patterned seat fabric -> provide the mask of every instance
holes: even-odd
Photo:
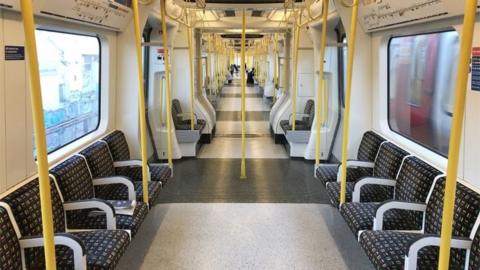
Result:
[[[95,188],[95,193],[98,198],[109,200],[124,200],[128,199],[128,189],[124,185],[112,184],[113,185],[97,186]],[[160,195],[161,189],[161,183],[152,181],[148,183],[149,197],[149,205],[152,206],[155,204],[156,199],[158,199]],[[136,198],[138,202],[143,202],[143,182],[134,181],[134,187],[136,194]]]
[[[105,137],[101,139],[107,143],[111,154],[114,161],[120,161],[131,160],[128,144],[125,136],[123,132],[119,130],[116,130]],[[156,181],[161,181],[164,185],[171,176],[171,169],[167,166],[150,166],[151,176],[151,180]],[[119,167],[115,169],[117,174],[129,177],[135,181],[142,181],[142,172],[141,167],[135,166],[130,167]]]
[[[470,253],[469,268],[467,269],[480,269],[480,228],[478,228],[473,240]]]
[[[112,231],[102,230],[100,231],[88,231],[74,234],[81,239],[86,249],[87,257],[88,269],[114,269],[129,244],[129,234],[123,230]],[[42,235],[42,224],[40,207],[39,186],[38,179],[34,179],[6,196],[3,200],[10,206],[22,236],[37,236]],[[65,233],[65,219],[63,205],[60,198],[53,181],[50,182],[51,192],[54,233]],[[43,248],[31,248],[25,250],[25,258],[28,269],[44,269],[44,257]],[[60,246],[56,246],[57,264],[59,269],[72,269],[73,265],[73,254],[70,249]]]
[[[107,145],[103,142],[97,142],[80,152],[86,159],[91,172],[94,179],[104,177],[117,176],[112,158]],[[114,184],[110,185],[106,185],[99,187],[95,187],[95,193],[97,198],[116,200],[128,199],[128,195],[124,197],[114,196],[111,194],[118,194],[120,189],[122,194],[128,194],[128,189],[123,185]],[[150,206],[157,199],[160,193],[158,189],[162,188],[160,182],[150,181],[148,184],[152,191],[149,195]],[[140,191],[141,189],[136,188],[137,201],[142,201],[143,195]],[[139,182],[133,181],[135,187],[143,185]]]
[[[304,115],[301,120],[296,120],[295,123],[295,129],[298,130],[310,130],[312,126],[315,112],[314,101],[310,99],[306,102],[304,110]],[[284,132],[285,133],[288,131],[293,129],[292,125],[291,125],[289,120],[284,120],[280,121],[280,126]]]
[[[416,157],[408,157],[404,162],[396,181],[395,192],[393,199],[401,201],[421,203],[425,203],[426,199],[435,179],[441,172],[420,159]],[[379,204],[365,203],[346,203],[339,209],[342,215],[353,232],[356,234],[361,230],[368,230],[373,228],[373,220],[376,214],[376,210]],[[396,210],[391,210],[386,213],[383,230],[420,230],[422,225],[423,215],[421,212],[417,212]]]
[[[158,181],[162,183],[162,185],[167,183],[171,175],[171,170],[169,165],[161,165],[149,166],[151,178],[152,181]],[[142,167],[138,166],[133,166],[129,167],[118,167],[114,169],[117,175],[125,176],[135,181],[142,181]]]
[[[22,270],[21,250],[17,235],[15,231],[11,221],[8,215],[7,210],[0,206],[0,269]]]
[[[183,120],[182,116],[179,115],[183,113],[180,102],[178,99],[173,99],[172,102],[172,117],[174,124],[176,130],[189,130],[191,129],[191,125],[190,120]],[[201,119],[198,119],[194,125],[194,129],[202,131],[204,129],[206,125],[206,121]]]
[[[363,136],[357,153],[357,160],[363,161],[374,162],[380,147],[380,146],[385,140],[384,138],[372,131],[366,131]],[[316,171],[316,176],[322,181],[324,185],[329,182],[335,182],[337,179],[338,166],[319,166]],[[370,176],[374,173],[371,168],[351,167],[347,169],[347,180],[348,182],[365,177],[366,176]]]
[[[395,179],[405,156],[409,153],[390,142],[386,142],[381,145],[377,158],[376,158],[371,177],[390,179]],[[393,198],[393,188],[381,186],[367,185],[362,188],[361,197],[361,202],[380,202]],[[327,187],[327,192],[330,196],[330,199],[335,206],[338,206],[340,190],[340,183],[336,182],[331,182]],[[354,180],[347,189],[347,202],[351,201],[352,193],[353,192],[355,183],[363,178],[359,178]]]
[[[393,196],[393,187],[389,187],[376,185],[366,185],[362,187],[360,198],[360,202],[382,202],[391,199]],[[338,208],[340,203],[340,183],[336,182],[332,182],[327,184],[327,193],[329,196],[331,202],[334,206]],[[352,196],[355,184],[354,182],[347,182],[346,191],[346,202],[350,202],[352,200]]]
[[[71,201],[86,200],[95,198],[94,188],[91,176],[86,162],[83,157],[77,156],[73,156],[53,168],[50,172],[54,177],[65,202]],[[105,214],[92,213],[95,209],[85,209],[83,210],[69,211],[66,213],[67,219],[67,227],[70,229],[106,229],[106,218]],[[133,236],[135,235],[146,216],[148,208],[145,204],[138,201],[132,216],[126,215],[116,215],[116,221],[117,229],[126,229],[131,230]]]
[[[407,246],[416,239],[420,238],[423,234],[393,231],[365,231],[360,236],[360,242],[370,260],[376,269],[395,270],[404,270],[404,262]],[[417,262],[417,269],[438,269],[438,265],[439,247],[425,247],[419,251],[419,254]],[[456,254],[460,255],[460,260],[453,260],[453,256],[451,256],[450,265],[449,269],[463,269],[465,252],[457,249],[452,249],[452,255]]]
[[[317,178],[326,186],[328,182],[329,183],[336,182],[338,170],[339,166],[321,166],[317,168],[316,173]],[[373,173],[373,169],[365,167],[351,167],[347,169],[347,182],[352,182],[356,180],[367,176],[371,176]]]
[[[408,244],[415,239],[423,235],[403,232],[383,231],[364,231],[360,237],[360,244],[366,252],[368,256],[377,269],[403,269],[404,261],[404,256],[408,251]],[[457,187],[455,200],[453,230],[452,234],[457,237],[469,237],[480,211],[480,195],[458,182]],[[441,178],[436,183],[430,199],[427,204],[424,229],[425,234],[439,236],[441,231],[444,192],[445,188],[445,179]],[[420,251],[418,263],[420,269],[437,269],[438,259],[438,247],[426,247]],[[462,269],[465,261],[465,250],[451,249],[450,269]]]

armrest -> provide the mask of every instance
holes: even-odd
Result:
[[[299,113],[297,111],[296,116],[298,120],[298,117],[307,117],[311,116],[309,114]],[[293,117],[293,113],[292,112],[289,116],[289,124],[292,124]]]
[[[360,180],[355,184],[354,189],[352,196],[352,202],[360,202],[361,188],[366,185],[374,185],[391,186],[395,186],[396,182],[395,180],[379,178],[367,177]]]
[[[115,177],[111,177],[99,178],[93,179],[93,185],[96,186],[103,185],[118,184],[122,184],[128,187],[128,200],[136,200],[136,195],[134,186],[131,180],[125,177],[119,176],[113,176]]]
[[[74,270],[82,270],[87,268],[86,253],[86,249],[83,243],[80,238],[72,234],[62,233],[56,233],[54,236],[55,245],[59,245],[66,246],[73,251]],[[43,247],[44,245],[44,238],[41,236],[32,236],[28,237],[22,237],[19,241],[21,249],[22,257],[24,260],[24,250],[28,248]]]
[[[189,112],[184,112],[186,113],[179,113],[176,115],[182,118],[182,119],[186,118],[187,119],[191,119],[191,116]],[[197,118],[197,116],[194,112],[194,120],[198,119]]]
[[[423,235],[418,238],[414,239],[412,242],[407,245],[407,249],[405,253],[405,269],[417,269],[417,265],[418,253],[422,248],[429,246],[440,246],[441,239],[439,235],[430,235],[426,234],[428,235]],[[461,237],[452,237],[450,247],[452,248],[470,250],[472,242],[471,238]]]
[[[365,161],[355,160],[347,160],[347,168],[350,167],[360,167],[373,168],[375,164],[374,162]]]
[[[108,202],[104,200],[96,199],[91,199],[87,200],[66,202],[65,201],[64,206],[65,211],[88,209],[94,208],[99,209],[106,214],[106,221],[107,229],[112,230],[116,230],[116,223],[115,210],[113,206]]]
[[[119,167],[136,166],[142,166],[142,161],[140,160],[124,160],[122,161],[115,161],[114,163],[114,167]]]
[[[412,211],[425,212],[427,207],[426,204],[400,201],[391,200],[386,202],[382,204],[377,208],[375,217],[374,219],[373,230],[382,230],[383,228],[383,221],[384,213],[388,211],[393,209],[406,210]]]

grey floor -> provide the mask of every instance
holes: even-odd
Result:
[[[240,139],[239,84],[237,80],[234,85],[223,89],[217,110],[217,135],[211,144],[203,146],[198,159],[186,159],[174,162],[174,176],[163,190],[160,199],[150,212],[120,263],[119,270],[152,269],[333,269],[373,269],[339,212],[330,205],[324,187],[313,176],[313,162],[289,158],[283,146],[275,144],[269,133],[268,114],[269,106],[257,88],[247,87],[247,179],[240,179]]]

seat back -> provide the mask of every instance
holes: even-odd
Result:
[[[476,232],[474,235],[470,252],[469,263],[468,269],[480,269],[480,227],[476,227]]]
[[[4,269],[21,270],[22,268],[21,250],[17,234],[14,228],[11,220],[6,209],[0,206],[0,269]]]
[[[460,183],[457,183],[456,189],[454,211],[453,231],[452,232],[454,236],[463,237],[469,237],[480,212],[480,194],[477,193],[464,185]],[[425,216],[425,223],[424,227],[425,233],[432,234],[440,234],[442,221],[444,195],[445,189],[445,177],[438,179],[427,204],[427,208]]]
[[[74,201],[94,198],[94,188],[88,165],[83,157],[77,155],[71,157],[50,170],[50,172],[55,178],[57,184],[63,197],[64,201]]]
[[[414,156],[410,156],[404,160],[396,181],[394,199],[404,201],[421,203],[425,203],[436,177],[442,173],[438,170],[425,162],[419,158]]]
[[[125,136],[123,132],[119,130],[115,130],[115,131],[104,137],[105,138],[101,139],[107,143],[112,156],[114,161],[117,161],[130,160],[130,156],[129,147]]]
[[[86,158],[89,167],[93,178],[107,177],[115,175],[115,169],[113,160],[107,145],[106,142],[98,141],[88,147],[79,153]]]
[[[172,109],[171,107],[172,113],[172,117],[174,124],[175,128],[178,129],[181,120],[179,114],[183,113],[182,112],[181,106],[179,100],[177,99],[173,99],[172,102]]]
[[[360,143],[357,155],[357,159],[363,161],[369,161],[373,162],[375,159],[379,150],[380,146],[386,139],[385,139],[379,135],[372,131],[368,131],[366,132],[365,132]]]
[[[304,114],[307,115],[302,118],[303,122],[304,122],[307,124],[307,128],[310,128],[312,125],[315,113],[314,105],[314,101],[312,99],[308,99],[305,105],[304,112]]]
[[[19,228],[21,236],[37,236],[42,235],[42,221],[40,201],[39,179],[37,178],[23,185],[2,199],[2,201],[8,204],[11,209],[16,222]],[[53,180],[50,179],[51,195],[54,231],[56,233],[60,233],[65,232],[65,218],[63,205],[55,184]]]
[[[375,164],[373,170],[373,177],[392,179],[396,179],[397,174],[404,158],[409,153],[404,150],[390,142],[386,142],[381,145],[376,159],[375,160]]]

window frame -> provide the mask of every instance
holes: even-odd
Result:
[[[409,34],[393,35],[389,37],[387,45],[387,96],[386,94],[387,100],[387,123],[389,130],[412,142],[425,148],[431,151],[436,154],[440,155],[441,157],[448,158],[448,153],[443,153],[437,149],[425,143],[419,141],[400,132],[393,129],[390,122],[390,80],[391,79],[390,68],[391,63],[390,56],[390,48],[392,40],[396,38],[408,37],[412,37],[424,35],[436,34],[440,34],[450,32],[458,32],[453,28],[448,28],[446,29],[433,31],[419,32]],[[450,138],[451,129],[449,136]],[[447,146],[450,147],[450,145]]]
[[[73,31],[52,29],[40,27],[36,27],[35,31],[41,31],[57,33],[63,34],[80,36],[87,37],[91,37],[96,39],[98,43],[99,55],[98,53],[99,63],[98,74],[99,78],[98,83],[98,120],[95,128],[88,132],[84,134],[65,144],[55,148],[47,152],[48,156],[49,155],[66,147],[91,134],[99,130],[102,120],[102,42],[100,37],[98,34],[88,33],[81,33]],[[36,159],[36,155],[35,151],[34,151],[35,161]],[[47,142],[47,150],[48,148],[48,140]],[[35,145],[34,147],[33,151],[35,149]],[[45,120],[44,123],[45,126]]]

